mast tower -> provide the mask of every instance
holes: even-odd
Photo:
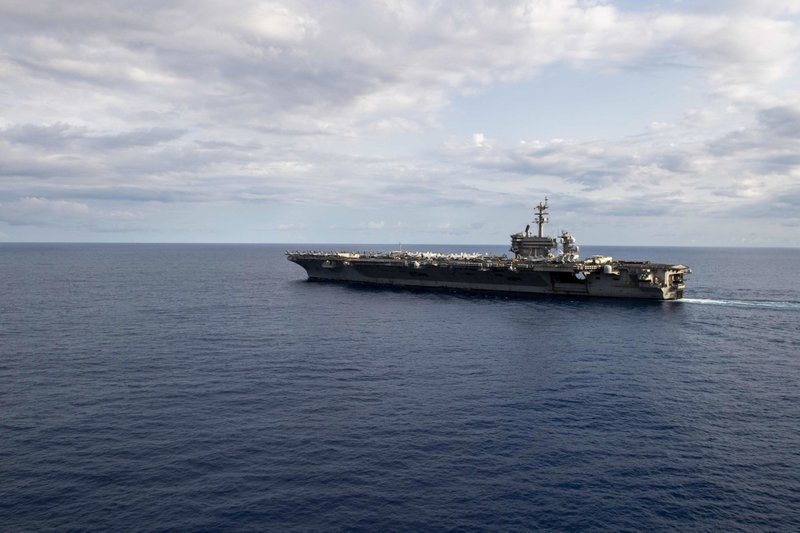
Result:
[[[517,233],[511,236],[511,246],[510,250],[514,252],[517,258],[541,261],[553,257],[551,250],[555,249],[557,245],[555,239],[544,235],[544,224],[549,223],[548,210],[548,201],[546,197],[545,200],[534,207],[535,213],[533,223],[538,226],[537,236],[529,236],[528,227],[522,232]]]
[[[533,222],[538,225],[538,237],[541,238],[543,237],[543,225],[549,222],[548,211],[548,200],[546,196],[544,202],[540,202],[534,209],[536,210],[536,214]]]

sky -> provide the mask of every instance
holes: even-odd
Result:
[[[565,0],[504,1],[210,1],[206,0],[68,1],[0,0],[0,242],[207,242],[503,244],[533,218],[533,206],[547,197],[550,205],[550,235],[566,228],[583,244],[707,246],[800,246],[800,1],[760,0],[641,1]]]

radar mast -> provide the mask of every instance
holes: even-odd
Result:
[[[511,236],[511,249],[517,258],[524,259],[530,261],[546,261],[554,257],[551,251],[557,247],[557,241],[553,238],[544,236],[544,224],[549,223],[548,210],[548,200],[545,196],[545,200],[534,207],[535,213],[533,224],[538,225],[538,231],[536,237],[529,234],[530,225],[526,226],[525,230]]]
[[[544,203],[540,202],[534,209],[536,210],[536,214],[533,222],[538,225],[538,237],[543,237],[543,225],[549,222],[548,213],[548,200],[546,196]]]

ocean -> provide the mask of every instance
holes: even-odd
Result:
[[[360,287],[305,281],[305,271],[284,259],[286,245],[0,244],[0,530],[165,530],[352,531],[593,530],[798,531],[800,520],[800,249],[583,247],[583,255],[603,253],[619,258],[685,263],[693,268],[682,302],[649,302],[542,297],[529,299]],[[461,250],[502,253],[506,247],[423,247],[435,251]]]

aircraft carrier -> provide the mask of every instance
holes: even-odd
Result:
[[[581,260],[575,238],[564,230],[557,238],[544,236],[543,227],[549,222],[547,198],[535,208],[534,222],[538,227],[536,234],[532,234],[529,225],[521,232],[511,235],[511,251],[514,257],[464,253],[451,254],[399,251],[386,253],[358,252],[286,251],[288,259],[302,266],[307,272],[309,280],[322,280],[390,286],[500,293],[519,295],[557,295],[672,300],[683,298],[686,276],[691,270],[685,265],[652,263],[648,261],[620,261],[600,254]]]

